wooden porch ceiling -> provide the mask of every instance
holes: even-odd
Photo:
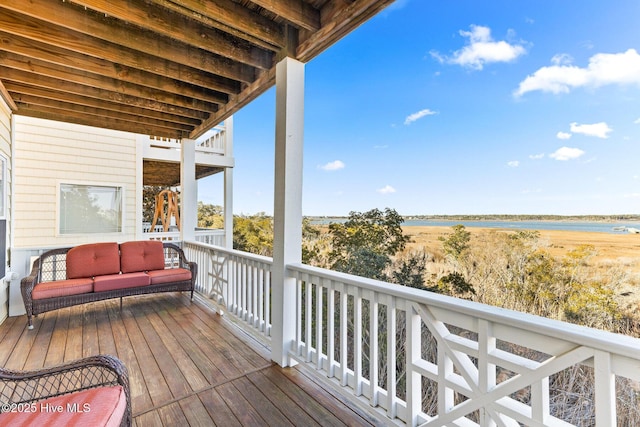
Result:
[[[286,55],[306,63],[394,0],[1,0],[0,5],[0,92],[17,106],[17,114],[172,138],[195,138],[234,113],[275,84],[275,64]]]
[[[180,185],[181,179],[180,163],[148,160],[146,158],[143,162],[143,185],[170,187]],[[223,171],[225,168],[196,164],[196,179],[200,179]]]

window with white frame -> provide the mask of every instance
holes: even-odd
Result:
[[[122,232],[123,216],[123,188],[118,186],[98,185],[86,185],[61,183],[59,194],[59,234],[111,233],[117,233]]]

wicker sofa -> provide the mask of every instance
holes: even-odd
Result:
[[[187,261],[181,248],[172,243],[156,241],[131,241],[119,244],[114,242],[87,244],[74,247],[49,250],[34,261],[31,274],[21,280],[21,290],[28,320],[29,329],[33,329],[32,316],[49,311],[80,304],[114,298],[120,298],[128,296],[161,292],[190,291],[193,298],[197,269],[196,263]]]
[[[130,426],[132,422],[131,401],[128,373],[123,363],[115,357],[106,355],[98,355],[57,366],[33,371],[14,371],[0,368],[0,425],[15,426],[83,425],[90,426]]]

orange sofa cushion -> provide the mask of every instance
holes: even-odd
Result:
[[[150,284],[150,277],[143,272],[138,272],[134,273],[131,273],[112,275],[99,276],[94,278],[94,292],[110,291],[112,290],[129,288],[142,286],[146,286]]]
[[[67,279],[83,278],[111,274],[116,274],[120,272],[120,263],[119,248],[117,243],[114,242],[110,243],[100,243],[81,245],[73,248],[68,251],[66,258],[66,263]]]
[[[131,241],[120,244],[121,268],[123,273],[137,272],[155,270],[163,270],[165,267],[165,261],[162,241]]]
[[[171,269],[157,270],[147,272],[151,280],[151,284],[160,284],[164,283],[182,281],[191,280],[192,276],[190,270],[180,268]]]
[[[121,386],[108,386],[95,388],[54,397],[29,404],[29,410],[34,408],[35,412],[20,411],[12,412],[7,412],[0,414],[0,425],[16,427],[36,426],[41,427],[74,426],[82,427],[87,426],[119,426],[126,410],[126,396]]]
[[[89,293],[93,291],[93,280],[90,278],[80,278],[78,279],[73,279],[38,283],[34,288],[32,292],[32,298],[36,300],[57,297],[59,297]]]

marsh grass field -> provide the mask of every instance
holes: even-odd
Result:
[[[586,266],[592,273],[601,277],[619,277],[620,271],[624,271],[624,279],[617,285],[615,291],[620,307],[626,307],[627,312],[638,314],[640,307],[640,234],[610,233],[582,231],[548,230],[538,230],[540,247],[558,260],[567,257],[570,252],[586,245],[590,245],[594,248],[593,255],[584,260]],[[410,236],[411,240],[407,246],[407,250],[423,250],[434,255],[434,260],[443,260],[443,242],[439,238],[445,238],[452,233],[452,228],[447,226],[403,226],[404,234]],[[465,229],[471,233],[471,246],[475,240],[481,240],[482,234],[497,233],[514,233],[514,229],[504,229],[473,227],[468,227]],[[427,266],[427,272],[439,276],[443,274],[443,264],[436,262]]]
[[[597,251],[589,262],[594,266],[607,265],[614,263],[619,263],[631,273],[640,275],[640,234],[618,234],[610,233],[556,230],[540,230],[540,240],[554,257],[563,257],[570,251],[575,249],[582,245],[592,245]],[[412,238],[409,247],[419,249],[426,248],[429,252],[436,253],[442,251],[442,242],[438,238],[448,236],[452,231],[451,227],[441,226],[402,226],[404,233]],[[480,234],[493,232],[504,233],[513,233],[513,229],[503,229],[471,227],[465,229],[470,232],[472,240]]]

